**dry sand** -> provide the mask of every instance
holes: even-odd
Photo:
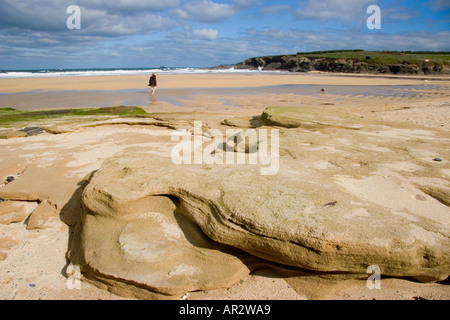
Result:
[[[315,96],[304,96],[293,93],[260,95],[252,94],[229,97],[225,95],[198,95],[179,106],[149,98],[149,104],[141,106],[148,112],[195,112],[181,116],[220,125],[221,120],[258,116],[267,106],[314,106],[344,110],[377,119],[409,122],[450,131],[450,81],[442,77],[436,80],[430,77],[428,83],[421,77],[347,76],[316,74],[270,74],[248,75],[213,74],[199,75],[160,75],[158,80],[160,88],[224,88],[255,87],[294,84],[343,85],[349,86],[368,85],[423,85],[423,92],[415,96],[404,97],[345,96],[326,94]],[[89,128],[82,128],[66,134],[56,135],[44,134],[32,137],[0,140],[1,156],[0,169],[1,179],[7,176],[31,167],[42,173],[41,180],[48,181],[48,175],[65,175],[67,183],[55,197],[55,202],[64,201],[77,187],[76,182],[92,171],[98,169],[103,161],[110,156],[136,151],[159,153],[167,152],[171,129],[143,126],[113,125]],[[83,281],[80,289],[69,290],[65,275],[67,266],[66,255],[71,228],[57,216],[48,221],[43,229],[27,230],[27,220],[6,225],[0,223],[0,299],[124,299]],[[280,276],[268,270],[261,270],[244,279],[232,287],[204,292],[191,293],[188,299],[290,299],[402,299],[409,300],[419,297],[445,300],[450,298],[450,286],[439,284],[422,284],[406,279],[383,279],[381,290],[368,290],[365,279],[341,281],[342,279],[306,277],[301,280]],[[15,93],[35,91],[95,90],[117,90],[141,88],[149,79],[144,76],[57,78],[0,80],[0,93]],[[426,83],[440,87],[427,88]],[[71,127],[67,123],[51,123]],[[31,125],[48,125],[49,123],[35,123]]]

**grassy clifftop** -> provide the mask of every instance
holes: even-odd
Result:
[[[338,50],[336,51],[321,51],[305,53],[299,52],[296,56],[302,56],[310,58],[344,59],[349,60],[382,64],[395,64],[408,63],[421,65],[434,64],[450,64],[450,52],[439,52],[409,51],[383,51],[379,52],[359,50]],[[428,58],[429,62],[426,61]]]
[[[236,68],[261,68],[265,70],[286,70],[296,72],[319,71],[353,73],[381,73],[404,74],[450,74],[450,52],[443,52],[405,51],[401,52],[395,51],[380,51],[348,50],[335,50],[333,51],[301,52],[291,55],[258,57],[249,59],[237,65]]]

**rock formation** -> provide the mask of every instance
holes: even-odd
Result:
[[[280,130],[279,172],[275,175],[261,175],[261,164],[175,165],[169,155],[133,154],[109,158],[89,180],[82,197],[83,207],[82,222],[77,231],[72,252],[72,261],[80,265],[86,277],[105,284],[118,292],[144,297],[180,298],[185,292],[210,289],[230,285],[261,265],[280,266],[323,272],[365,274],[368,267],[374,264],[380,268],[383,276],[414,277],[422,281],[438,281],[447,278],[450,271],[449,207],[435,195],[448,195],[447,180],[442,178],[449,166],[448,161],[433,162],[429,155],[433,153],[443,159],[450,159],[449,150],[439,150],[446,133],[436,130],[423,130],[419,127],[390,126],[360,119],[341,113],[328,113],[325,109],[291,108],[269,108],[261,119],[274,127],[263,127],[269,130]],[[423,192],[430,188],[436,192]]]
[[[319,71],[326,72],[349,73],[389,74],[409,74],[413,75],[426,74],[450,74],[450,68],[448,64],[444,65],[432,64],[424,66],[420,66],[412,63],[394,63],[390,64],[372,63],[347,59],[315,58],[298,55],[286,55],[282,56],[272,56],[251,58],[232,66],[237,69],[262,69],[267,71],[274,70],[279,70],[295,72],[300,72]]]

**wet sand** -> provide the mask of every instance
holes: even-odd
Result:
[[[158,86],[162,88],[176,89],[187,88],[232,88],[255,87],[282,85],[300,85],[304,84],[315,85],[350,85],[354,86],[363,85],[418,85],[423,83],[425,78],[438,84],[448,81],[446,77],[403,77],[368,75],[350,75],[315,73],[288,73],[284,72],[276,73],[270,73],[228,74],[158,74]],[[18,79],[0,79],[0,93],[31,92],[35,91],[96,90],[123,90],[147,87],[149,76],[106,76],[104,77],[72,77],[50,78]]]
[[[0,107],[9,107],[21,110],[94,107],[117,106],[140,106],[150,112],[197,111],[219,112],[224,111],[242,112],[247,108],[262,110],[269,105],[296,106],[300,104],[324,106],[342,106],[349,109],[352,105],[363,107],[358,111],[366,111],[372,105],[377,105],[376,111],[396,109],[398,104],[413,107],[418,103],[448,99],[448,87],[450,78],[440,77],[383,76],[373,75],[347,75],[316,73],[252,73],[248,74],[158,74],[158,88],[155,95],[151,95],[147,76],[72,77],[28,79],[0,79]]]

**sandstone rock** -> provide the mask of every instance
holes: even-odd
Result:
[[[144,298],[180,298],[185,292],[230,286],[250,272],[247,263],[251,263],[255,259],[234,248],[215,243],[205,236],[198,226],[179,211],[179,200],[168,195],[160,196],[156,195],[137,200],[124,215],[112,211],[98,215],[91,215],[88,210],[83,217],[82,245],[84,265],[83,269],[98,279],[113,286],[116,292],[123,295],[132,295]],[[122,286],[117,286],[117,281],[122,281]],[[135,288],[131,285],[123,286],[127,284],[136,284]],[[86,194],[85,198],[91,196]]]
[[[348,129],[359,129],[363,127],[362,122],[365,122],[359,117],[350,115],[334,110],[328,110],[325,112],[322,108],[300,107],[268,107],[264,112],[261,118],[265,124],[290,128],[296,128],[300,127],[308,129],[319,129],[327,126],[332,127],[340,127]]]
[[[57,214],[55,206],[50,204],[46,201],[40,203],[36,209],[32,212],[28,220],[27,225],[27,230],[41,229],[45,228],[47,223],[50,218],[57,216]]]
[[[297,180],[284,176],[284,183],[259,174],[259,170],[249,167],[244,170],[235,170],[229,165],[216,170],[211,167],[207,174],[198,167],[171,166],[157,157],[146,155],[133,155],[128,157],[108,159],[84,191],[83,201],[86,208],[81,242],[85,270],[105,278],[122,279],[170,296],[185,291],[210,288],[196,274],[208,278],[210,286],[228,283],[249,270],[226,253],[227,259],[212,256],[208,259],[195,244],[176,245],[179,241],[167,239],[168,234],[156,235],[157,230],[170,230],[184,241],[199,233],[206,243],[202,231],[213,241],[238,248],[258,257],[296,267],[320,271],[364,273],[369,265],[379,265],[385,275],[427,277],[431,279],[442,279],[448,275],[448,230],[429,218],[420,222],[426,224],[427,232],[410,217],[396,215],[380,206],[364,205],[343,193],[328,188],[317,181]],[[178,220],[178,228],[195,230],[195,223],[201,228],[182,237],[174,223],[164,228],[160,223],[169,223],[153,203],[162,195],[174,203],[176,215],[169,218]],[[178,266],[183,277],[169,278],[170,273],[178,274]],[[205,261],[203,265],[196,262],[196,253]],[[338,199],[334,206],[326,206],[330,199]],[[214,261],[221,261],[215,268]],[[345,217],[349,212],[353,218]]]
[[[251,117],[247,118],[239,117],[235,117],[233,118],[225,119],[220,123],[223,125],[240,128],[256,128],[262,125],[262,120],[261,122],[260,117]]]
[[[12,223],[16,223],[24,221],[37,206],[37,202],[13,201],[4,201],[0,203],[0,223],[8,225]]]
[[[22,131],[17,131],[10,130],[6,131],[0,132],[0,139],[9,139],[21,137],[27,137],[28,135],[27,133]]]
[[[54,163],[52,162],[44,165],[40,164],[31,164],[26,166],[26,170],[24,170],[19,179],[17,179],[0,189],[0,198],[6,200],[16,200],[38,202],[43,202],[47,201],[55,205],[59,209],[63,208],[72,196],[77,187],[77,183],[80,178],[66,174],[66,164],[62,161],[58,161]],[[55,212],[55,218],[59,214]]]
[[[442,149],[445,133],[437,130],[425,130],[420,127],[397,127],[319,108],[274,108],[265,110],[273,122],[292,129],[280,129],[280,167],[277,175],[261,176],[262,164],[206,165],[174,165],[168,155],[132,154],[108,159],[93,176],[83,193],[82,227],[73,244],[80,247],[78,261],[87,277],[105,283],[116,290],[146,297],[152,292],[180,298],[187,291],[226,286],[260,266],[275,264],[321,272],[364,274],[369,266],[375,265],[380,268],[383,276],[412,277],[426,282],[444,280],[450,273],[450,222],[446,203],[447,189],[440,188],[439,193],[419,190],[421,179],[432,179],[446,185],[439,170],[448,169],[448,164],[432,162],[428,155]],[[415,176],[402,168],[421,170],[419,176]],[[443,157],[450,157],[445,151]]]
[[[22,221],[26,219],[27,215],[23,212],[11,211],[13,212],[11,212],[7,214],[2,214],[0,217],[0,223],[3,224],[8,225],[12,223],[17,223]]]
[[[221,151],[229,152],[252,153],[257,152],[259,143],[257,135],[246,135],[244,129],[237,129],[233,135],[227,137],[226,143],[222,147]],[[249,132],[254,132],[253,130]]]

